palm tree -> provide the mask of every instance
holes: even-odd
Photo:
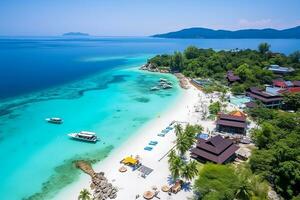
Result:
[[[177,156],[175,150],[171,150],[171,151],[168,156],[168,162],[170,166],[171,164],[174,160],[175,160]]]
[[[90,200],[91,199],[90,196],[91,195],[89,191],[87,189],[83,189],[82,191],[81,189],[79,196],[78,195],[78,200]]]
[[[186,164],[182,167],[181,176],[183,178],[187,180],[188,181],[192,180],[198,173],[197,164],[197,162],[196,161],[192,161]]]
[[[177,124],[173,127],[175,128],[175,132],[176,136],[178,136],[182,134],[183,130],[182,126],[180,125],[182,124]]]
[[[261,43],[258,48],[260,53],[263,54],[267,53],[269,50],[271,46],[272,45],[270,45],[267,43]]]
[[[171,175],[174,180],[178,179],[178,177],[179,177],[182,170],[183,164],[183,162],[180,157],[176,156],[171,160],[171,162],[169,164],[169,169],[171,173]]]
[[[177,135],[176,142],[176,148],[180,154],[181,157],[185,156],[184,155],[189,149],[191,145],[189,144],[191,144],[190,139],[186,134],[182,134],[178,136]]]

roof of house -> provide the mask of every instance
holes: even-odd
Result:
[[[232,141],[228,139],[225,139],[219,135],[216,136],[211,138],[207,140],[201,139],[198,140],[197,147],[191,150],[192,157],[197,157],[199,156],[216,163],[223,163],[231,156],[232,156],[239,147],[235,145],[234,145]]]
[[[300,87],[292,87],[290,88],[286,88],[279,91],[279,93],[296,93],[300,92]]]
[[[300,87],[300,81],[293,81],[293,85],[296,87]]]
[[[294,82],[290,81],[278,80],[273,80],[272,83],[273,81],[273,86],[285,88],[286,87],[293,87],[294,86]]]
[[[230,82],[239,81],[240,79],[240,77],[235,75],[234,74],[232,70],[229,70],[227,73],[227,78]]]
[[[270,93],[267,93],[257,88],[253,87],[251,89],[250,87],[247,93],[248,95],[249,96],[256,99],[261,100],[261,101],[266,103],[274,101],[279,101],[283,99],[283,97],[279,95],[275,95]]]
[[[276,72],[291,72],[295,70],[293,68],[278,66],[280,65],[271,65],[268,67],[268,71],[269,70]]]
[[[251,101],[246,103],[245,102],[246,107],[251,108],[255,108],[257,105],[255,102]]]
[[[245,128],[247,127],[246,120],[246,116],[244,115],[239,116],[230,114],[222,114],[222,113],[218,115],[218,120],[217,118],[216,124],[219,125],[227,126],[241,128]]]

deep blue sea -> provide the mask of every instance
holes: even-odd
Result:
[[[140,71],[136,68],[146,62],[148,58],[159,53],[171,53],[178,50],[182,50],[191,44],[203,48],[223,49],[248,48],[256,49],[260,42],[269,42],[273,51],[281,52],[287,54],[300,49],[300,40],[245,40],[191,40],[147,38],[101,38],[31,37],[8,38],[0,37],[0,158],[1,164],[0,177],[0,192],[2,200],[39,199],[51,199],[58,191],[78,178],[80,171],[74,167],[73,162],[80,159],[95,161],[100,161],[115,148],[125,141],[147,122],[156,117],[175,102],[181,94],[181,90],[178,86],[176,78],[168,74],[158,74]],[[70,140],[65,134],[81,130],[95,131],[101,137],[101,141],[95,144],[89,144]],[[153,87],[162,77],[170,80],[174,85],[174,89],[151,92],[149,88]],[[58,116],[64,118],[64,123],[58,126],[46,123],[44,118]]]
[[[76,80],[88,75],[104,70],[123,65],[126,61],[126,57],[133,57],[146,54],[150,56],[160,53],[171,53],[177,50],[182,50],[190,45],[195,45],[202,48],[212,48],[218,50],[226,49],[226,50],[238,48],[243,49],[247,48],[256,49],[259,43],[264,42],[271,44],[271,50],[288,54],[300,49],[300,40],[289,40],[275,39],[271,40],[261,39],[170,39],[148,38],[100,38],[92,37],[79,39],[62,37],[38,37],[8,38],[0,37],[0,99],[14,96],[46,88]],[[95,59],[94,62],[82,62],[86,59],[92,59],[98,57],[113,57],[110,59]]]

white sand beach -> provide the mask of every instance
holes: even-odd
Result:
[[[194,123],[198,121],[196,117],[197,113],[192,113],[195,111],[195,107],[199,100],[199,96],[204,94],[192,86],[189,90],[184,90],[181,96],[175,104],[161,115],[151,121],[144,126],[121,146],[112,152],[107,158],[93,166],[93,167],[96,172],[104,172],[109,182],[119,189],[117,196],[118,200],[136,199],[136,195],[140,195],[139,199],[143,199],[143,193],[148,190],[152,190],[152,186],[156,186],[160,192],[158,195],[161,199],[175,199],[181,200],[193,196],[192,191],[180,191],[175,195],[173,194],[170,196],[160,190],[161,186],[168,184],[168,178],[170,175],[168,168],[167,157],[162,158],[174,145],[175,135],[174,130],[167,133],[165,137],[160,137],[156,135],[167,127],[173,120]],[[72,200],[77,199],[79,192],[84,188],[90,189],[90,178],[87,174],[82,174],[79,180],[63,189],[55,198],[57,200]],[[142,164],[154,170],[153,172],[145,178],[141,177],[141,173],[138,170],[134,171],[127,167],[128,171],[122,174],[118,171],[121,166],[120,161],[125,157],[131,155],[133,156],[140,155]],[[154,146],[152,151],[147,151],[143,149],[151,141],[157,141],[158,145]]]

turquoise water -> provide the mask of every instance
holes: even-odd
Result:
[[[113,148],[116,148],[139,129],[145,123],[159,115],[180,96],[181,91],[174,76],[164,74],[156,74],[138,71],[136,67],[146,62],[147,58],[159,53],[171,53],[176,50],[182,50],[189,45],[194,45],[204,48],[224,49],[245,48],[256,48],[259,43],[266,41],[271,44],[273,50],[288,53],[299,50],[300,40],[188,40],[145,38],[108,38],[68,39],[59,38],[0,38],[0,158],[1,162],[0,179],[0,189],[1,199],[6,200],[33,199],[50,199],[57,191],[78,178],[80,172],[74,166],[73,161],[81,159],[88,160],[93,163],[101,160],[107,156]],[[66,133],[83,130],[96,131],[102,139],[96,144],[90,144],[74,141],[67,138]],[[167,78],[175,84],[173,89],[153,92],[149,90],[162,77]],[[53,116],[63,117],[64,121],[62,125],[47,124],[43,119]]]
[[[9,114],[1,117],[1,123],[0,158],[2,163],[0,173],[1,180],[0,191],[2,198],[12,200],[30,196],[37,192],[43,192],[45,196],[32,196],[32,199],[45,199],[49,198],[64,185],[74,180],[74,177],[63,177],[62,175],[77,176],[77,172],[70,170],[71,159],[98,159],[105,154],[122,143],[142,125],[151,119],[158,116],[168,105],[175,101],[180,93],[176,79],[170,75],[162,75],[142,72],[133,68],[125,68],[115,70],[110,70],[79,82],[60,88],[57,93],[63,93],[78,85],[82,88],[90,88],[97,80],[101,80],[102,86],[94,90],[87,91],[77,98],[64,96],[65,99],[53,99],[24,104],[16,108]],[[96,144],[90,144],[71,140],[67,138],[66,133],[82,130],[88,130],[97,132],[102,140]],[[172,81],[175,86],[172,90],[164,90],[152,93],[149,88],[157,83],[161,76]],[[64,123],[60,125],[47,124],[44,119],[50,116],[58,116],[64,118]],[[60,179],[61,185],[50,183]],[[61,171],[54,170],[58,166],[63,166]],[[138,64],[137,59],[130,64]],[[42,95],[32,94],[32,98]],[[23,183],[29,180],[30,184]],[[47,184],[42,186],[42,182]],[[53,180],[49,179],[52,175]],[[12,188],[15,192],[11,193]]]

